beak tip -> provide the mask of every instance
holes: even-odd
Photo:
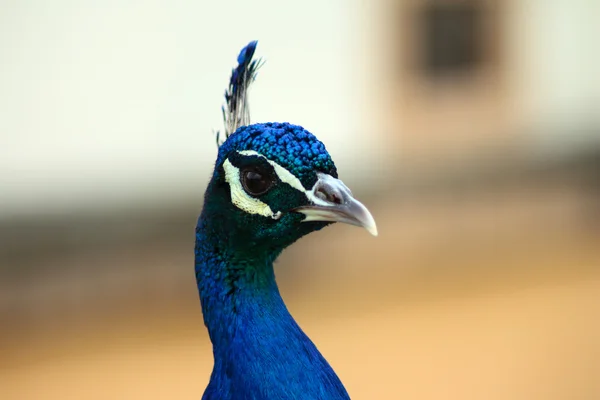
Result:
[[[360,220],[360,226],[364,227],[372,236],[377,237],[378,235],[378,231],[377,226],[375,220],[370,212],[361,204],[362,208],[363,208],[364,214],[362,218]]]
[[[374,220],[372,220],[370,224],[366,224],[362,226],[373,236],[376,237],[378,236],[378,230],[376,224]]]

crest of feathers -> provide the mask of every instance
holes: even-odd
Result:
[[[229,85],[225,92],[225,103],[222,107],[222,111],[224,123],[224,138],[221,137],[221,132],[216,133],[217,146],[219,146],[233,133],[241,126],[250,125],[250,114],[248,100],[248,91],[249,87],[256,77],[258,69],[264,64],[262,59],[253,60],[254,53],[257,45],[257,41],[252,41],[245,47],[241,51],[237,59],[238,63],[237,67],[232,70]]]

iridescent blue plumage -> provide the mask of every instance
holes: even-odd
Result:
[[[227,140],[220,146],[213,175],[206,191],[204,205],[196,229],[195,270],[204,319],[213,345],[214,368],[203,398],[209,400],[349,399],[346,390],[328,363],[290,315],[281,297],[275,279],[273,263],[282,250],[303,236],[336,221],[352,223],[374,229],[374,221],[364,206],[354,200],[349,191],[337,178],[336,168],[324,145],[313,135],[302,127],[286,123],[264,123],[250,125],[246,98],[249,84],[254,79],[259,62],[252,60],[257,42],[252,42],[239,54],[237,67],[233,70],[223,109]]]
[[[336,168],[324,145],[312,134],[302,127],[286,123],[260,123],[241,127],[220,147],[217,162],[217,166],[233,151],[254,150],[273,160],[277,160],[280,165],[298,177],[305,187],[312,187],[316,180],[315,170],[322,171],[337,177]]]

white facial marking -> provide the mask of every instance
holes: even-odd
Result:
[[[247,194],[243,188],[240,181],[240,171],[227,158],[223,164],[226,180],[230,186],[232,204],[244,211],[251,214],[256,214],[275,219],[279,219],[282,215],[281,211],[273,212],[269,205]],[[238,151],[239,154],[249,156],[257,156],[265,159],[273,168],[279,179],[283,182],[288,184],[293,188],[305,194],[312,203],[327,206],[329,203],[315,195],[314,188],[310,190],[306,190],[298,178],[280,165],[257,152],[252,150],[245,150],[243,151]]]
[[[231,195],[231,200],[234,205],[245,212],[252,214],[256,214],[275,219],[279,219],[281,216],[281,212],[274,213],[271,209],[269,205],[247,194],[243,188],[240,181],[240,171],[228,159],[222,164],[225,172],[225,180],[229,183]]]

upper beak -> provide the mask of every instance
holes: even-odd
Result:
[[[352,196],[350,189],[340,180],[326,174],[318,173],[318,180],[311,190],[307,194],[312,204],[294,209],[294,210],[307,216],[302,222],[316,221],[335,222],[341,222],[363,227],[374,236],[378,235],[376,224],[374,219],[366,207]]]

